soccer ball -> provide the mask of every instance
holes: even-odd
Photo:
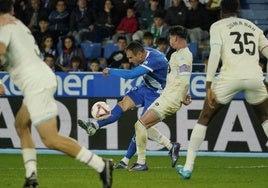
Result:
[[[107,119],[111,114],[110,108],[108,104],[106,102],[100,101],[98,102],[97,102],[92,106],[91,110],[91,114],[94,119],[101,120]]]

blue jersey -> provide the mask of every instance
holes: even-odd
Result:
[[[149,72],[148,73],[143,75],[144,83],[147,87],[155,89],[159,93],[161,93],[164,88],[166,84],[166,78],[168,70],[168,61],[164,55],[159,51],[155,49],[151,48],[147,48],[145,49],[149,52],[145,60],[140,66],[141,66],[149,70]]]
[[[136,78],[140,76],[144,76],[143,77],[144,82],[142,84],[158,93],[161,93],[164,88],[166,84],[166,78],[168,70],[168,61],[164,55],[159,51],[155,49],[151,48],[146,48],[144,49],[148,52],[145,61],[143,62],[138,66],[130,70],[118,69],[112,69],[114,68],[109,69],[109,73],[110,75],[114,75],[125,78],[126,79],[131,79]]]

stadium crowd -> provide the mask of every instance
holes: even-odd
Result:
[[[103,58],[104,44],[109,43],[118,43],[124,39],[127,44],[134,40],[142,42],[146,46],[156,48],[165,53],[168,59],[173,51],[169,46],[166,33],[169,26],[178,25],[184,26],[188,29],[189,35],[188,42],[202,43],[202,41],[208,41],[209,35],[208,31],[211,24],[219,19],[219,0],[217,4],[215,0],[150,0],[146,1],[138,0],[15,0],[15,16],[23,22],[32,32],[40,49],[43,60],[55,71],[62,71],[66,72],[73,71],[101,71],[106,67],[112,66],[118,68],[131,68],[131,66],[123,66],[128,63],[123,53],[122,56],[122,49],[118,49],[118,53],[112,53],[110,57]],[[81,49],[81,43],[102,43],[102,52],[99,58],[86,58],[86,52]]]

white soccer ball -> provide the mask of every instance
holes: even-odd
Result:
[[[98,102],[97,102],[92,106],[91,110],[91,114],[94,119],[101,120],[107,119],[111,114],[110,108],[108,104],[106,102],[100,101]]]

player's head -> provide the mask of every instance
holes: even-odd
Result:
[[[221,11],[223,18],[224,16],[224,15],[228,14],[232,15],[234,14],[238,14],[240,6],[239,0],[222,0],[221,3]]]
[[[11,13],[13,10],[13,1],[11,0],[0,0],[0,14]]]
[[[169,42],[170,46],[173,48],[179,50],[177,49],[183,48],[187,46],[187,35],[188,37],[187,29],[185,27],[178,25],[174,26],[173,26],[168,30]]]
[[[129,60],[129,62],[133,63],[136,66],[141,63],[145,60],[145,56],[146,56],[144,47],[143,46],[140,42],[134,41],[132,42],[127,46],[125,52],[126,50],[126,55]]]
[[[180,25],[178,25],[170,27],[170,29],[168,31],[169,36],[177,36],[181,38],[186,40],[188,35],[187,30],[186,28]]]

